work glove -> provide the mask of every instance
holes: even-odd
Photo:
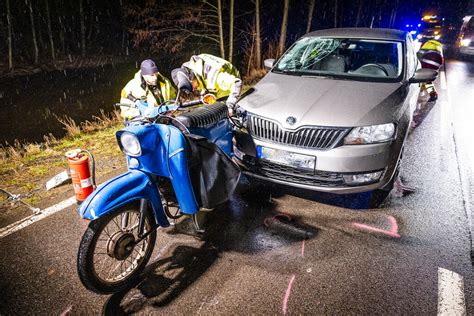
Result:
[[[226,105],[228,108],[229,117],[230,116],[234,116],[234,114],[239,106],[232,102],[227,101],[226,104]]]

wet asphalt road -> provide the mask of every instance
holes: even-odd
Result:
[[[473,91],[473,63],[449,61],[446,67],[447,86],[441,78],[439,85],[440,98],[421,125],[410,134],[406,148],[401,174],[406,184],[416,188],[416,193],[402,198],[392,196],[381,209],[363,209],[368,195],[337,197],[296,190],[243,184],[232,201],[220,209],[204,214],[201,219],[206,232],[203,241],[191,237],[190,221],[182,221],[174,227],[160,231],[153,255],[139,287],[111,296],[100,296],[89,292],[82,287],[76,273],[76,252],[86,223],[80,221],[73,208],[66,209],[0,240],[0,314],[59,314],[65,311],[96,314],[103,312],[113,314],[127,313],[216,314],[290,314],[436,314],[438,303],[438,268],[445,268],[462,276],[468,315],[474,315],[473,272],[470,257],[471,244],[467,209],[472,201],[474,145],[467,130],[472,117],[472,102],[467,102]],[[288,214],[291,219],[276,216],[282,213]],[[368,226],[384,231],[370,232]]]

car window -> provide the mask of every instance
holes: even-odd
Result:
[[[275,67],[273,71],[291,74],[334,76],[351,78],[382,79],[390,79],[397,78],[401,75],[403,68],[403,47],[402,42],[365,39],[335,38],[307,37],[296,42],[282,57]]]

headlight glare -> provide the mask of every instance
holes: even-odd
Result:
[[[140,156],[141,154],[141,148],[140,143],[137,137],[133,134],[128,132],[124,132],[120,137],[121,146],[123,151],[126,155],[133,156]]]
[[[465,39],[461,40],[461,46],[462,46],[466,47],[470,45],[471,41],[471,39]]]
[[[392,122],[387,124],[375,125],[369,126],[357,127],[353,128],[351,132],[345,137],[344,142],[345,145],[355,145],[376,143],[388,141],[394,137],[395,133],[395,126]]]

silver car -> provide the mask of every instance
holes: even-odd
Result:
[[[317,31],[307,34],[294,43],[279,60],[264,60],[269,73],[248,92],[237,104],[247,112],[245,128],[236,133],[234,148],[236,160],[248,175],[282,184],[319,191],[338,193],[354,193],[380,189],[384,192],[390,192],[397,174],[404,144],[420,90],[419,83],[433,81],[438,72],[425,69],[417,69],[418,62],[411,35],[403,31],[384,29],[342,28]]]

